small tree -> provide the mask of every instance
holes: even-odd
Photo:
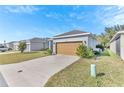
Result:
[[[20,42],[18,47],[21,52],[22,54],[26,48],[26,42]]]

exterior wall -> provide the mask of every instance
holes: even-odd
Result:
[[[121,34],[120,37],[120,56],[124,61],[124,34]],[[117,54],[116,49],[116,40],[115,40],[111,42],[110,46],[110,50],[116,54]]]
[[[66,38],[54,39],[53,42],[53,54],[56,54],[56,43],[59,42],[70,42],[79,41],[86,42],[86,46],[88,46],[88,36],[77,36],[79,37],[74,37]]]
[[[13,45],[13,50],[17,50],[16,51],[18,50],[19,42],[14,42]]]
[[[52,50],[54,55],[55,53],[56,55],[56,45],[57,47],[56,42],[53,42],[53,50]]]
[[[43,49],[48,49],[49,48],[49,44],[48,40],[46,41],[44,41],[43,44]]]
[[[30,51],[38,51],[44,49],[43,44],[44,43],[40,43],[36,42],[37,43],[34,42],[30,44]]]
[[[3,46],[1,43],[0,46]]]
[[[13,43],[8,43],[6,44],[7,48],[15,49],[14,48],[14,47]]]
[[[30,41],[26,42],[26,47],[25,52],[30,52],[31,51],[30,46],[31,48],[30,43]]]
[[[114,42],[111,42],[110,46],[110,50],[116,54],[116,41],[112,41]]]
[[[37,39],[32,39],[30,42],[28,49],[30,51],[37,51],[47,49],[49,46],[48,42],[49,44],[48,39],[41,39],[35,38]]]
[[[97,40],[91,37],[89,37],[89,42],[88,43],[89,45],[88,46],[94,50],[98,51],[100,50],[96,48],[96,45],[100,44],[99,43]]]
[[[120,54],[122,59],[124,60],[124,34],[121,34],[120,42],[120,46],[121,50],[120,49],[121,53],[122,54]]]

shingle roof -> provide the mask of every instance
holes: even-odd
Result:
[[[72,35],[79,34],[86,33],[88,32],[77,30],[73,30],[62,34],[60,34],[53,37],[65,36],[68,35]]]

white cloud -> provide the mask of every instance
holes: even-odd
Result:
[[[72,7],[74,8],[73,9],[74,11],[79,9],[81,6],[80,5],[76,5]]]
[[[51,18],[56,20],[59,21],[63,21],[64,17],[64,14],[62,14],[55,12],[48,12],[50,13],[46,13],[45,15],[47,18]]]
[[[69,13],[68,17],[69,15],[70,19],[81,20],[82,20],[86,17],[84,12],[77,13],[75,12],[70,12],[72,13]]]
[[[39,8],[38,7],[29,5],[30,6],[24,5],[20,6],[22,5],[16,6],[12,6],[14,5],[10,6],[6,6],[3,8],[5,12],[12,13],[26,13],[30,14],[34,12],[39,10]]]
[[[102,7],[100,10],[99,8],[96,14],[97,17],[100,22],[106,26],[112,26],[118,24],[124,24],[124,6],[106,6]]]

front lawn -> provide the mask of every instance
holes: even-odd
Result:
[[[110,56],[100,56],[97,61],[94,59],[82,59],[82,58],[68,67],[51,77],[48,81],[45,86],[48,87],[102,87],[106,86],[104,87],[124,86],[124,61],[120,61],[122,60],[120,58],[116,56],[111,54]],[[95,63],[97,67],[97,78],[90,77],[90,65],[93,63]]]
[[[46,56],[49,54],[45,51],[40,51],[36,52],[31,52],[21,53],[17,53],[5,54],[1,54],[0,57],[0,64],[8,64],[20,62],[24,61],[29,60],[40,57]]]

